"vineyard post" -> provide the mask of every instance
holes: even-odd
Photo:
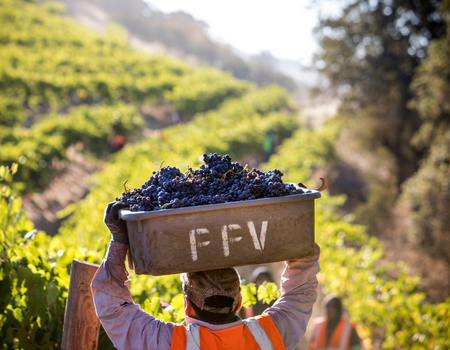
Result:
[[[96,314],[90,287],[91,282],[95,274],[99,267],[98,265],[73,259],[72,264],[69,288],[65,312],[61,350],[84,349],[96,350],[98,345],[98,340],[100,328],[100,322]]]

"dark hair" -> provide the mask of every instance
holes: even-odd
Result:
[[[198,306],[189,299],[192,306],[197,316],[203,321],[214,324],[223,324],[230,323],[236,321],[236,310],[232,310],[226,314],[216,313],[200,309]],[[234,301],[232,298],[225,296],[217,295],[216,295],[205,298],[205,305],[211,307],[221,308],[228,307],[231,309]]]
[[[342,314],[342,303],[340,298],[336,297],[330,297],[326,302],[327,309],[330,304],[334,306],[339,314]]]

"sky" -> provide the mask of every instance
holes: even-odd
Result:
[[[313,29],[318,23],[319,11],[323,14],[334,14],[338,13],[342,1],[337,0],[325,1],[318,5],[312,5],[314,0],[280,0],[276,1],[260,0],[218,0],[214,1],[208,0],[149,0],[149,2],[164,13],[183,11],[189,13],[197,20],[202,20],[208,24],[210,36],[217,41],[228,44],[247,54],[257,54],[264,51],[269,51],[274,57],[295,60],[305,65],[311,65],[313,54],[319,48],[313,36]]]

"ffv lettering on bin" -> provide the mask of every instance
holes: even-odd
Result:
[[[236,230],[244,230],[239,224],[230,224],[221,226],[221,231],[223,250],[223,255],[227,258],[230,254],[230,244],[237,243],[242,240],[243,236],[229,237],[228,232]],[[262,252],[264,249],[265,243],[268,224],[268,221],[263,221],[259,235],[258,236],[256,225],[250,220],[247,224],[247,228],[252,240],[255,249]],[[205,228],[197,228],[189,231],[190,248],[192,261],[196,261],[198,258],[197,248],[209,246],[210,241],[205,241],[197,242],[197,237],[201,235],[209,233],[209,230]]]

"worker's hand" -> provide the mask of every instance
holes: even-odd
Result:
[[[119,219],[118,214],[119,210],[128,207],[122,202],[116,202],[116,201],[108,204],[104,212],[104,222],[112,235],[114,241],[121,243],[127,244],[129,243],[127,230],[126,223],[124,220]]]

